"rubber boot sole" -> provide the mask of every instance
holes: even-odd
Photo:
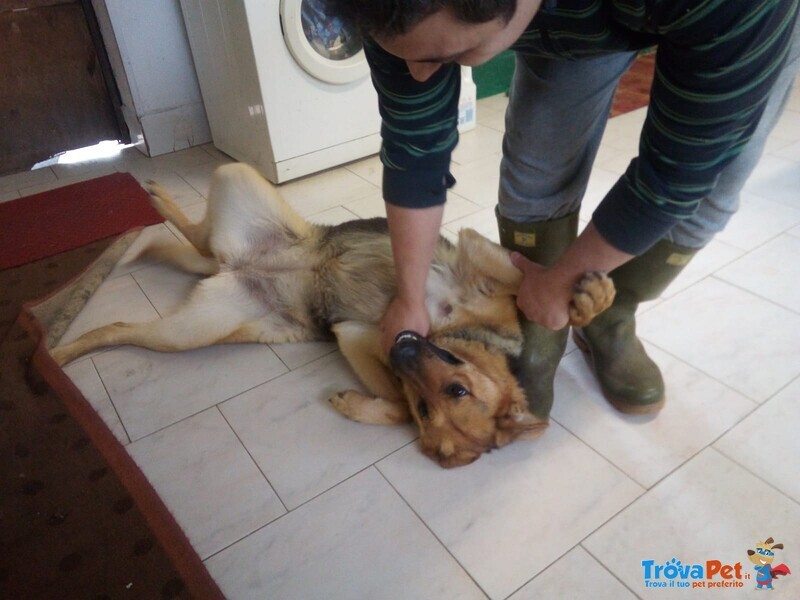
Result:
[[[624,401],[610,393],[602,384],[597,376],[597,372],[590,346],[577,330],[573,329],[572,334],[573,339],[577,346],[581,351],[589,366],[595,374],[604,397],[615,409],[625,414],[634,415],[652,415],[659,412],[662,408],[665,402],[665,397],[664,395],[656,402],[643,405],[632,404]]]

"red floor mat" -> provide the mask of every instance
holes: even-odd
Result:
[[[163,218],[150,206],[147,193],[129,173],[115,173],[110,175],[78,183],[0,204],[0,270],[9,268],[54,255],[101,239],[120,234],[133,228],[162,222]]]

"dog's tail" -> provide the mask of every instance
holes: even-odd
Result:
[[[216,275],[219,271],[219,263],[215,258],[202,255],[196,248],[177,242],[172,243],[166,242],[158,242],[144,248],[137,258],[152,258],[170,263],[187,272],[207,276]]]

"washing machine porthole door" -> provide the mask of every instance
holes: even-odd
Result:
[[[326,12],[324,0],[281,0],[280,13],[285,41],[290,52],[301,67],[312,76],[327,83],[342,84],[353,82],[367,76],[369,69],[359,36],[336,17],[332,17]]]

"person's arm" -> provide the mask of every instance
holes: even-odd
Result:
[[[410,330],[425,336],[429,333],[430,319],[425,304],[425,288],[432,260],[438,240],[444,205],[438,205],[427,208],[406,208],[387,203],[386,206],[397,280],[397,291],[381,322],[383,346],[388,353],[398,333],[404,330]]]
[[[632,259],[633,255],[618,250],[603,238],[591,222],[582,233],[554,265],[548,268],[528,260],[516,251],[511,256],[513,264],[523,272],[524,276],[517,299],[518,306],[528,319],[550,329],[560,329],[566,326],[569,318],[568,307],[573,295],[575,285],[586,273],[596,271],[608,272]]]
[[[379,108],[383,120],[381,158],[384,167],[382,189],[385,199],[397,279],[397,294],[390,304],[381,323],[383,348],[388,352],[397,334],[406,329],[425,335],[429,334],[430,322],[425,305],[425,286],[437,243],[447,189],[455,183],[449,171],[450,155],[458,140],[457,121],[460,74],[458,64],[445,65],[424,83],[411,78],[406,62],[388,53],[371,40],[365,40],[365,53],[370,64],[373,83],[378,94]]]
[[[798,3],[770,0],[763,2],[727,2],[716,0],[693,7],[687,14],[686,2],[654,3],[649,16],[653,27],[662,32],[656,57],[656,72],[650,94],[650,102],[639,145],[639,154],[593,213],[592,221],[605,240],[621,250],[638,256],[665,235],[677,222],[690,218],[715,186],[721,173],[740,153],[755,131],[774,83],[786,61]]]
[[[517,303],[529,319],[552,329],[566,326],[573,286],[586,271],[610,271],[651,247],[680,220],[690,217],[713,188],[721,171],[739,154],[756,127],[772,85],[785,59],[797,7],[793,2],[766,2],[762,3],[728,3],[716,11],[685,15],[681,3],[664,3],[654,8],[650,18],[663,32],[656,60],[657,72],[651,92],[651,102],[641,138],[639,155],[594,212],[591,225],[555,265],[548,269],[517,256],[513,259],[525,275]]]

